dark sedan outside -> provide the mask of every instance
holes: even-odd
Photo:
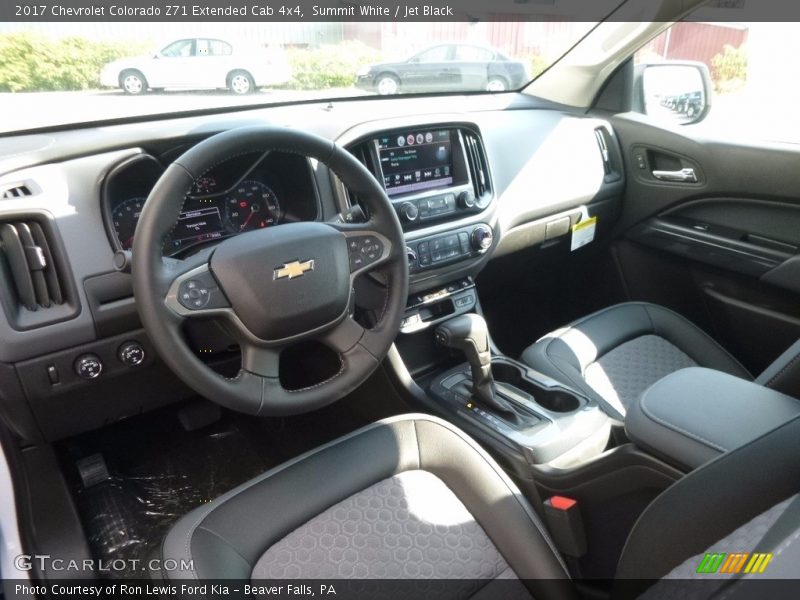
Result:
[[[433,92],[437,90],[482,91],[499,92],[518,89],[524,86],[530,79],[525,66],[522,62],[513,60],[493,49],[474,45],[453,43],[433,46],[420,52],[403,62],[382,63],[363,68],[356,74],[356,87],[383,95],[390,95],[400,93]]]

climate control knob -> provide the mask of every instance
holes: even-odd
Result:
[[[103,364],[100,358],[94,354],[85,354],[78,357],[74,364],[74,369],[76,374],[83,379],[90,380],[97,378],[101,373],[103,369]]]
[[[487,250],[492,246],[493,240],[493,233],[490,227],[483,225],[479,225],[472,231],[471,240],[472,247],[476,250],[482,252]]]
[[[406,202],[400,206],[400,212],[404,219],[410,222],[414,221],[418,218],[419,212],[417,205],[410,202]]]

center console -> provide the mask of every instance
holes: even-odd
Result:
[[[492,248],[494,241],[492,206],[493,192],[488,163],[480,134],[474,125],[452,123],[408,127],[377,132],[347,147],[382,183],[406,233],[407,250],[413,287],[416,280],[431,277],[439,270],[462,266],[466,270]],[[350,207],[359,201],[342,190]]]
[[[725,452],[740,447],[800,415],[800,403],[796,399],[761,385],[712,369],[692,367],[668,375],[651,386],[629,409],[625,419],[625,429],[631,440],[639,446],[683,469],[694,469]]]
[[[476,401],[471,393],[472,381],[469,369],[462,364],[443,373],[430,384],[429,393],[443,404],[445,409],[477,423],[481,428],[500,435],[517,448],[531,465],[547,463],[556,466],[565,466],[600,454],[608,443],[610,427],[608,419],[598,407],[582,396],[534,373],[524,365],[502,356],[491,360],[491,369],[499,397],[514,407],[512,413],[496,411]]]
[[[608,419],[593,401],[504,356],[491,356],[488,332],[480,312],[475,280],[496,245],[495,191],[481,134],[474,124],[455,122],[400,127],[366,134],[347,147],[381,182],[401,222],[405,236],[410,274],[409,296],[397,346],[405,365],[438,413],[458,423],[465,424],[511,449],[528,465],[565,465],[602,453],[608,442],[610,427]],[[359,199],[341,188],[348,208],[357,205]],[[480,357],[473,352],[476,343],[484,348]]]
[[[428,392],[441,409],[455,421],[466,420],[487,433],[500,438],[513,447],[530,465],[547,464],[563,466],[599,455],[609,442],[610,421],[596,403],[517,362],[506,357],[492,355],[486,323],[480,315],[469,313],[445,321],[435,330],[435,342],[440,346],[462,352],[467,361],[437,374],[428,383]]]
[[[381,181],[406,230],[418,229],[437,221],[453,221],[481,211],[487,207],[491,199],[487,165],[478,133],[464,126],[450,127],[442,125],[437,127],[413,128],[383,132],[362,145],[362,159],[370,165],[377,178]]]

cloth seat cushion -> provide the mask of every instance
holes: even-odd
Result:
[[[682,316],[666,308],[648,303],[632,302],[615,305],[587,316],[544,336],[522,353],[520,360],[536,370],[584,393],[597,400],[609,416],[622,422],[627,410],[649,386],[665,376],[683,368],[698,366],[714,369],[750,380],[752,376],[742,365],[709,336]]]

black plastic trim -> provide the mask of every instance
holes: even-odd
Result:
[[[742,240],[746,234],[725,228],[714,227],[699,223],[694,224],[678,218],[666,217],[656,217],[648,220],[631,230],[627,237],[644,245],[689,259],[746,275],[759,277],[792,257],[790,253],[776,249],[768,245],[753,244]]]

